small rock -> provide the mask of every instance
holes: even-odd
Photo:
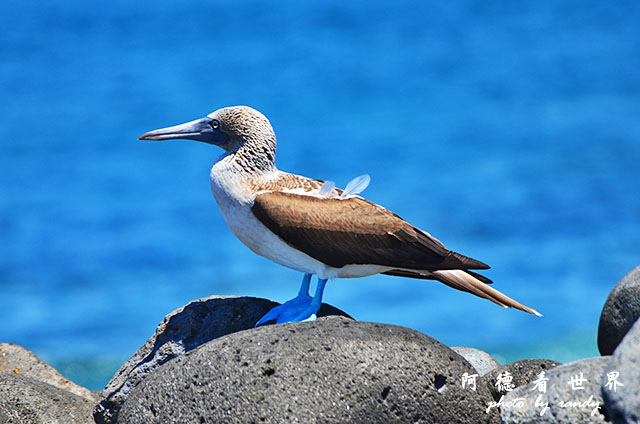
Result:
[[[0,423],[31,424],[51,423],[82,424],[93,422],[92,413],[94,403],[84,398],[59,388],[24,375],[11,373],[0,373]]]
[[[192,350],[206,342],[235,332],[253,328],[256,322],[267,312],[279,304],[269,300],[250,297],[212,296],[195,300],[167,315],[157,328],[155,333],[116,373],[103,390],[101,402],[97,405],[93,415],[98,424],[115,422],[120,408],[132,389],[163,364]],[[351,318],[345,313],[327,304],[322,304],[317,316],[339,315]]]
[[[481,350],[469,347],[452,347],[451,349],[460,355],[472,365],[480,376],[483,376],[494,369],[500,367],[500,364],[489,354]]]
[[[547,372],[561,363],[544,359],[523,359],[497,368],[486,374],[482,379],[483,384],[485,384],[490,391],[494,400],[497,401],[508,392],[500,389],[507,386],[499,387],[497,383],[498,377],[501,375],[505,376],[515,388],[527,385],[539,375],[541,371]]]
[[[235,333],[212,341],[191,352],[165,364],[136,387],[125,402],[118,417],[118,423],[216,422],[235,423],[263,422],[268,423],[388,423],[395,422],[428,423],[498,423],[497,409],[488,415],[484,412],[491,397],[486,387],[478,386],[477,391],[461,387],[461,375],[475,373],[474,368],[460,356],[441,343],[417,331],[395,326],[347,320],[341,317],[330,317],[311,322],[271,326]]]
[[[602,355],[611,355],[625,335],[640,316],[640,265],[631,271],[613,288],[606,301],[602,311],[599,323],[598,336],[598,346],[599,350]]]
[[[613,423],[640,423],[640,318],[634,324],[615,351],[605,370],[602,380],[602,390],[605,406]]]
[[[89,390],[72,382],[64,377],[55,369],[41,361],[35,354],[21,346],[9,343],[0,343],[0,373],[7,373],[24,375],[78,395],[94,403],[98,402],[98,396]]]
[[[546,393],[540,391],[541,386],[533,382],[526,386],[521,387],[505,395],[501,407],[500,405],[502,423],[509,424],[536,423],[542,424],[591,423],[606,423],[600,384],[603,372],[610,358],[606,357],[596,357],[576,361],[555,367],[544,374],[546,381]]]

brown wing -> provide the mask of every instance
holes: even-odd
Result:
[[[439,241],[405,221],[395,214],[378,205],[358,197],[347,199],[321,198],[282,192],[267,192],[256,197],[252,210],[257,219],[291,246],[328,265],[337,268],[350,264],[372,264],[400,268],[423,270],[466,269],[485,269],[489,268],[486,264],[448,250]]]

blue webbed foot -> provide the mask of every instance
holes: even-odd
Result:
[[[269,321],[276,320],[276,323],[299,322],[312,321],[316,319],[318,311],[322,302],[322,294],[327,280],[318,280],[318,286],[314,297],[309,296],[308,291],[311,275],[306,273],[301,287],[297,296],[281,305],[274,307],[256,323],[256,327],[261,325]]]
[[[312,297],[308,295],[301,296],[299,295],[281,305],[275,307],[270,310],[256,323],[256,327],[261,325],[269,321],[276,320],[277,323],[300,321],[295,319],[297,317],[301,314],[308,308],[312,301]]]

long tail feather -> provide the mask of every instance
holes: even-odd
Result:
[[[520,303],[514,300],[483,282],[478,279],[473,275],[461,270],[444,270],[442,271],[435,271],[431,272],[434,278],[443,283],[453,288],[460,290],[469,292],[478,296],[489,300],[503,307],[512,307],[538,316],[542,316],[539,312]]]
[[[438,280],[433,276],[431,271],[417,271],[405,269],[396,269],[388,271],[382,273],[386,275],[405,277],[418,279]],[[482,275],[469,270],[462,271],[469,274],[486,284],[493,284],[493,281],[486,277]]]

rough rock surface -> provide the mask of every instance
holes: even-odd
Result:
[[[631,271],[613,288],[606,301],[601,314],[598,332],[598,344],[599,350],[602,355],[611,355],[634,323],[640,316],[640,265]]]
[[[452,347],[451,349],[460,355],[472,365],[480,376],[483,376],[494,369],[500,367],[500,364],[489,354],[481,350],[469,347]]]
[[[497,409],[490,414],[484,413],[491,396],[485,387],[479,385],[476,391],[461,388],[462,373],[475,373],[474,368],[460,356],[441,343],[413,330],[395,326],[353,321],[338,317],[328,317],[313,322],[276,325],[240,332],[216,339],[187,354],[170,361],[150,375],[135,388],[123,405],[118,418],[119,423],[215,422],[236,423],[281,423],[285,422],[322,423],[475,423],[498,422]]]
[[[545,373],[546,380],[546,392],[542,393],[533,382],[508,393],[504,398],[504,403],[500,406],[502,422],[508,424],[535,423],[545,424],[558,423],[602,423],[606,422],[600,385],[603,372],[610,359],[609,357],[596,357],[581,360],[558,366]],[[573,378],[574,386],[570,383]]]
[[[608,414],[614,423],[640,423],[640,318],[632,327],[615,351],[605,370],[602,381],[602,392]],[[614,379],[624,385],[616,385],[613,378],[618,376]]]
[[[209,341],[235,332],[252,328],[261,317],[278,303],[269,300],[250,297],[211,296],[206,298],[195,300],[185,306],[170,313],[158,326],[154,335],[121,367],[107,384],[102,394],[103,398],[94,411],[94,416],[97,423],[110,423],[115,422],[119,409],[133,388],[159,367],[169,361],[184,354]],[[317,316],[338,315],[350,317],[345,313],[327,304],[323,304]]]
[[[56,370],[43,362],[30,351],[21,346],[9,343],[0,343],[0,373],[7,373],[24,375],[78,395],[94,403],[98,401],[98,395],[89,390],[72,382],[64,377]]]
[[[497,401],[508,392],[505,390],[499,390],[502,388],[497,385],[497,380],[500,375],[507,376],[511,376],[511,382],[515,388],[527,385],[537,377],[541,371],[547,372],[561,363],[544,359],[523,359],[497,368],[486,374],[482,379],[483,384],[489,389],[494,400]]]
[[[54,386],[20,374],[0,373],[0,423],[7,424],[36,424],[46,423],[85,424],[93,422],[92,411],[94,403],[84,398]]]

